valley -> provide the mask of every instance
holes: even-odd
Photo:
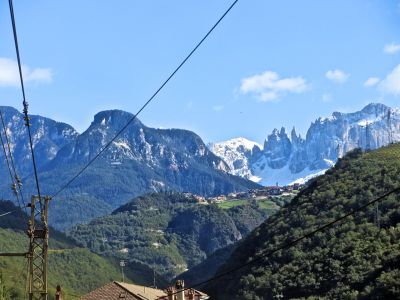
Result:
[[[155,281],[158,287],[165,287],[176,279],[184,279],[188,285],[197,284],[256,257],[257,252],[270,250],[284,240],[299,236],[307,229],[339,216],[342,210],[347,211],[395,186],[399,146],[382,137],[373,147],[377,150],[355,148],[351,142],[334,142],[348,144],[346,151],[333,153],[329,146],[317,157],[333,166],[309,175],[307,167],[295,175],[306,175],[307,180],[298,179],[289,185],[280,186],[278,181],[265,187],[253,182],[255,174],[250,162],[264,160],[273,175],[290,165],[277,164],[270,151],[286,153],[282,145],[291,149],[288,154],[292,163],[300,148],[296,146],[296,134],[288,140],[284,130],[269,137],[262,150],[257,144],[241,139],[220,146],[208,145],[217,155],[211,152],[197,135],[188,131],[150,129],[137,121],[133,128],[114,144],[106,154],[56,200],[50,205],[50,222],[66,233],[51,229],[52,242],[49,252],[50,271],[53,286],[60,281],[60,275],[52,275],[62,269],[71,276],[63,278],[65,294],[75,298],[108,282],[120,278],[119,260],[126,263],[125,273],[128,281],[150,286]],[[267,267],[257,266],[242,270],[227,281],[216,282],[202,287],[214,299],[228,299],[238,295],[243,299],[252,299],[267,294],[271,299],[277,294],[296,296],[300,287],[304,297],[320,297],[337,298],[339,294],[369,296],[381,293],[391,284],[387,277],[396,277],[396,249],[388,257],[378,256],[372,262],[369,256],[360,256],[359,251],[369,251],[375,249],[395,249],[397,244],[397,218],[396,197],[389,197],[379,208],[380,222],[378,235],[371,210],[340,226],[331,230],[329,239],[322,233],[303,245],[296,246],[287,253],[277,253]],[[110,111],[97,114],[90,128],[80,135],[60,122],[61,131],[46,136],[50,120],[37,117],[38,145],[46,149],[51,146],[58,151],[40,153],[47,162],[39,167],[41,179],[54,192],[64,178],[71,177],[99,148],[127,114],[120,111]],[[27,217],[22,211],[0,218],[1,233],[3,241],[9,241],[2,251],[15,251],[28,242],[23,232]],[[8,294],[15,298],[24,291],[13,286],[9,278],[24,267],[16,260],[1,259],[5,280],[0,280]],[[363,118],[374,108],[378,125],[384,123],[385,106],[369,105],[361,114]],[[18,141],[17,135],[11,135],[17,161],[29,155]],[[21,120],[15,117],[18,113],[9,108],[10,131],[15,133]],[[353,274],[346,277],[347,286],[336,287],[345,277],[324,278],[321,273],[328,269],[330,274]],[[13,210],[12,202],[2,202],[4,212]],[[24,191],[28,194],[34,183],[28,180],[24,185]],[[362,237],[368,238],[368,248],[358,246]],[[105,276],[93,277],[88,270],[93,268]],[[352,259],[357,261],[361,269],[353,269]],[[386,292],[388,296],[398,295],[395,289]],[[328,263],[317,259],[322,255],[329,258]],[[218,286],[228,286],[230,291],[220,290]],[[304,272],[316,269],[311,277]],[[2,189],[4,199],[10,195]],[[391,133],[391,137],[397,137],[397,131]],[[81,275],[76,279],[76,267]],[[359,117],[351,116],[360,124]],[[377,133],[387,132],[385,127]],[[315,159],[314,166],[321,164]],[[346,247],[353,247],[350,253]],[[27,171],[22,167],[19,172]]]
[[[0,300],[393,300],[400,299],[400,0],[328,1],[176,1],[8,1],[0,3]]]

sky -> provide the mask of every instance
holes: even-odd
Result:
[[[146,126],[164,128],[182,128],[196,131],[206,142],[219,141],[241,136],[261,143],[273,129],[285,126],[289,131],[294,126],[304,136],[311,123],[320,116],[328,116],[335,111],[348,112],[357,111],[370,102],[379,102],[400,108],[400,0],[302,0],[240,0],[209,38],[139,117]],[[108,109],[120,109],[135,113],[148,99],[231,4],[233,0],[180,0],[158,1],[121,0],[117,1],[95,0],[34,0],[13,0],[30,112],[68,123],[81,132],[89,126],[95,113]],[[16,60],[7,1],[0,1],[0,104],[22,109],[22,99],[16,66]]]

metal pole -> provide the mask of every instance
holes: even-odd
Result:
[[[125,261],[123,260],[121,260],[120,263],[122,275],[122,282],[124,282],[124,272],[123,268],[125,265]]]
[[[30,240],[29,253],[28,257],[29,261],[29,300],[47,300],[48,298],[47,270],[48,264],[48,232],[49,234],[48,225],[48,205],[51,197],[44,197],[32,196],[30,205],[31,209],[31,217],[29,222],[28,233]]]

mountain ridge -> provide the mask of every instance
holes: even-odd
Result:
[[[202,139],[194,132],[178,129],[158,129],[147,127],[136,118],[115,140],[105,152],[80,176],[51,203],[49,219],[58,229],[65,229],[77,223],[86,222],[99,215],[107,214],[133,197],[152,191],[173,190],[207,196],[236,192],[259,187],[256,183],[228,173],[229,168],[223,160],[209,151]],[[87,130],[79,134],[69,125],[38,116],[31,116],[32,130],[36,160],[41,162],[38,166],[39,178],[42,188],[42,194],[53,195],[64,184],[81,170],[132,118],[133,114],[119,110],[109,110],[97,113]],[[22,114],[11,108],[0,107],[4,112],[12,150],[19,172],[24,184],[23,190],[26,200],[35,190],[35,185],[31,176],[32,170],[26,131]],[[11,179],[7,178],[5,182],[0,182],[4,187],[1,191],[0,197],[11,199],[13,195],[6,182]],[[6,173],[6,165],[0,162],[0,172]],[[1,162],[4,155],[0,153]]]
[[[400,140],[400,109],[392,108],[380,103],[370,103],[359,111],[351,113],[334,112],[328,117],[319,117],[311,124],[304,138],[297,134],[294,127],[289,134],[283,126],[280,130],[275,128],[266,138],[262,147],[250,149],[247,145],[256,142],[247,141],[241,144],[236,142],[242,138],[211,144],[209,149],[226,161],[231,168],[231,173],[239,175],[264,185],[272,185],[277,182],[281,184],[290,184],[294,182],[304,183],[308,179],[321,174],[331,167],[336,161],[346,153],[356,148],[372,150]]]

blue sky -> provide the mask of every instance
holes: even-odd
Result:
[[[294,1],[241,0],[206,42],[139,118],[147,125],[168,128],[173,127],[193,130],[207,141],[217,141],[239,136],[262,142],[274,127],[295,127],[304,135],[311,122],[334,111],[350,112],[360,109],[369,102],[382,102],[391,106],[400,106],[400,0],[376,0]],[[116,108],[134,112],[141,106],[227,8],[232,1],[219,0],[121,1],[89,0],[82,1],[14,0],[22,61],[25,66],[26,89],[31,113],[44,115],[71,124],[79,131],[86,129],[97,111]],[[10,20],[6,1],[0,1],[0,104],[21,108],[21,96],[15,71],[15,57]]]

